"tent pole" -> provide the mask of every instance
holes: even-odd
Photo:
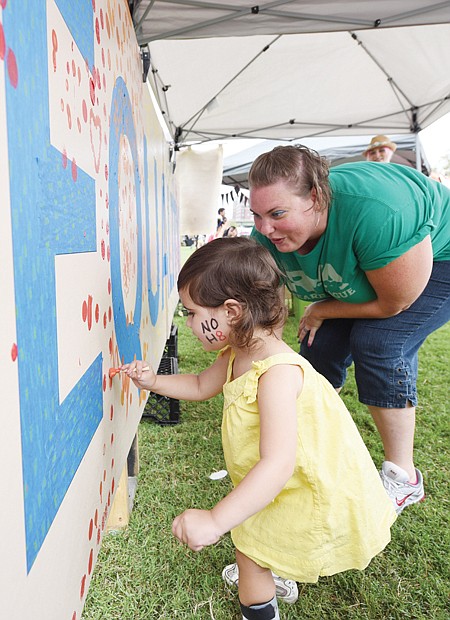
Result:
[[[415,135],[416,147],[416,169],[420,171],[422,170],[421,151],[421,146],[419,138],[419,134],[418,131]]]

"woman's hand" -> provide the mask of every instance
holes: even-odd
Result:
[[[192,551],[200,551],[206,546],[216,543],[220,539],[221,535],[212,516],[211,511],[195,509],[188,509],[174,519],[172,526],[172,532],[179,541],[187,545]]]
[[[311,346],[314,340],[316,333],[323,323],[323,319],[316,316],[318,308],[321,302],[315,302],[310,304],[306,307],[299,323],[298,336],[301,343],[308,333],[307,346]]]
[[[121,370],[127,374],[138,388],[150,391],[156,382],[157,376],[151,366],[146,361],[136,360],[134,362],[122,365]]]

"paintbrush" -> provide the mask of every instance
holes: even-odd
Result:
[[[109,371],[109,378],[111,379],[117,374],[121,372],[123,372],[122,368],[110,368]],[[151,367],[147,366],[143,366],[141,370],[142,372],[149,371]]]

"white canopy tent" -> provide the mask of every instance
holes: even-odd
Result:
[[[236,0],[236,5],[215,0],[137,0],[130,4],[137,35],[144,53],[149,52],[150,62],[149,80],[156,94],[177,148],[190,143],[232,138],[252,138],[296,141],[315,136],[335,136],[416,134],[450,110],[450,1],[422,0],[370,0],[262,1],[256,6],[253,1]]]
[[[305,138],[302,143],[318,152],[328,160],[331,166],[354,161],[364,160],[363,152],[369,143],[372,136],[354,136],[350,137],[327,137]],[[248,188],[248,173],[253,162],[259,154],[270,150],[276,146],[286,144],[284,141],[259,141],[248,148],[223,158],[223,184]],[[420,146],[420,139],[413,134],[401,134],[388,136],[398,147],[393,155],[392,162],[413,167],[417,166],[416,149],[418,143]],[[422,155],[421,160],[421,171],[428,176],[431,172],[431,168],[424,153],[421,148]]]

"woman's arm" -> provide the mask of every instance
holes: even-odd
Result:
[[[204,546],[215,543],[224,534],[264,508],[279,494],[293,473],[296,461],[297,439],[297,425],[296,402],[303,383],[303,373],[299,367],[288,365],[279,365],[271,368],[260,377],[258,392],[258,402],[260,414],[260,460],[248,473],[236,488],[232,491],[211,510],[187,510],[174,520],[172,530],[175,536],[195,551],[201,550]],[[283,384],[283,390],[278,389]]]
[[[308,346],[312,344],[316,333],[324,320],[332,318],[365,318],[372,319],[387,318],[398,314],[409,307],[422,293],[428,282],[432,269],[433,257],[431,240],[428,236],[404,254],[382,268],[365,272],[370,283],[377,295],[376,299],[369,302],[354,304],[333,299],[329,299],[313,303],[306,307],[305,311],[300,321],[298,334],[301,341],[309,331]]]
[[[226,373],[230,352],[226,352],[222,355],[218,356],[212,365],[197,375],[191,374],[158,375],[151,369],[143,371],[142,368],[149,365],[145,362],[138,360],[130,364],[123,365],[122,369],[132,379],[134,384],[141,389],[149,390],[161,395],[180,400],[199,401],[207,400],[220,393],[226,380]]]

